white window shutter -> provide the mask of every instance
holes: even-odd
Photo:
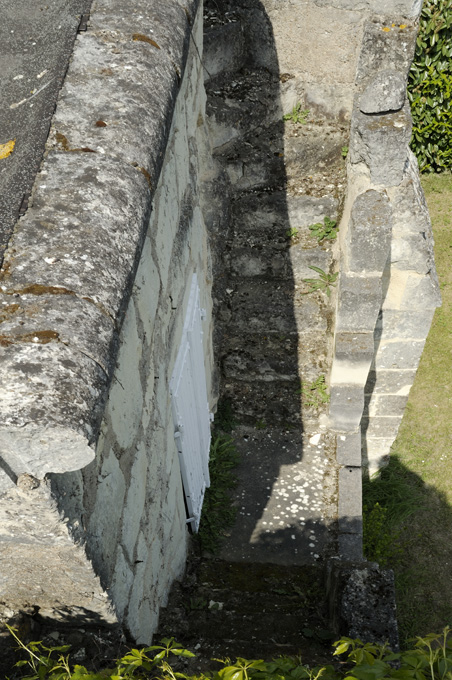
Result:
[[[205,490],[210,484],[208,465],[211,433],[210,432],[210,416],[207,396],[202,324],[202,311],[200,307],[199,288],[196,273],[192,278],[190,293],[181,342],[170,384],[173,416],[182,477],[188,512],[194,532],[198,531]]]

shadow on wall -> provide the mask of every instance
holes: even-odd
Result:
[[[314,266],[328,274],[332,269],[331,241],[316,239],[308,226],[338,215],[337,182],[345,176],[341,150],[347,130],[303,108],[303,85],[294,74],[280,72],[272,25],[263,3],[258,0],[243,0],[240,4],[207,0],[205,10],[205,59],[208,120],[215,156],[228,177],[230,201],[230,224],[228,234],[216,234],[221,242],[215,272],[214,295],[217,302],[216,317],[221,330],[216,354],[221,356],[222,381],[221,396],[230,406],[237,422],[247,430],[237,443],[241,454],[240,483],[235,499],[240,515],[231,540],[222,552],[225,557],[258,559],[258,554],[269,561],[293,559],[294,551],[313,556],[321,551],[328,529],[320,524],[327,441],[323,439],[306,446],[306,433],[316,434],[319,413],[326,408],[326,384],[332,313],[326,291],[310,293],[304,279],[319,276],[309,267]],[[313,524],[318,535],[313,543]],[[285,121],[283,114],[293,112]]]

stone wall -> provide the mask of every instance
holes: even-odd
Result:
[[[184,570],[188,534],[169,385],[180,343],[193,273],[197,273],[204,316],[203,337],[209,401],[213,409],[211,269],[208,236],[202,209],[209,197],[200,191],[203,175],[209,178],[209,146],[204,121],[205,101],[202,62],[202,10],[195,1],[183,9],[175,0],[160,1],[149,11],[149,2],[99,2],[93,8],[88,32],[79,38],[53,121],[45,160],[34,188],[32,207],[17,225],[2,267],[1,348],[1,486],[12,515],[2,525],[0,560],[4,576],[1,597],[12,606],[22,607],[28,595],[16,582],[24,576],[12,566],[19,561],[33,565],[26,579],[35,583],[33,604],[50,611],[64,603],[67,611],[82,606],[105,618],[106,592],[111,599],[116,615],[138,642],[149,643],[172,582]],[[66,585],[55,589],[63,545]],[[84,544],[88,558],[72,539]]]
[[[373,475],[386,460],[398,429],[435,309],[440,303],[439,287],[434,266],[431,226],[420,183],[417,162],[410,150],[411,117],[406,95],[406,82],[413,55],[418,26],[416,22],[395,14],[370,17],[366,22],[357,66],[348,163],[348,191],[340,229],[340,281],[335,333],[335,349],[331,377],[330,424],[338,432],[337,461],[342,466],[339,472],[339,522],[343,553],[356,557],[360,556],[362,466]]]

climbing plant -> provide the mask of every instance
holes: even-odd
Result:
[[[408,91],[413,120],[413,132],[411,146],[418,159],[421,172],[441,171],[452,167],[452,0],[424,0],[414,59],[409,76]]]

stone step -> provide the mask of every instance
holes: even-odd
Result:
[[[222,394],[230,403],[236,421],[242,424],[264,429],[270,427],[290,427],[303,425],[304,429],[309,430],[317,424],[320,413],[326,413],[328,405],[319,398],[310,399],[308,403],[302,397],[300,390],[300,379],[295,379],[291,381],[275,380],[271,382],[225,379],[222,388]]]
[[[225,335],[222,348],[222,372],[227,382],[235,381],[248,382],[260,381],[264,382],[283,381],[296,382],[299,388],[301,379],[304,384],[308,384],[329,370],[327,360],[331,339],[323,332],[313,332],[309,331],[299,336],[271,334],[265,336],[248,333],[240,336],[228,334]]]
[[[293,282],[285,280],[275,281],[253,278],[249,279],[237,278],[229,282],[228,299],[229,316],[227,320],[227,327],[232,334],[239,335],[249,332],[265,336],[276,333],[283,335],[303,333],[307,331],[326,332],[329,327],[329,317],[331,313],[328,297],[320,291],[304,295],[300,288],[296,288]]]
[[[172,590],[167,608],[161,611],[158,638],[175,634],[177,640],[189,647],[200,647],[205,658],[222,656],[271,659],[279,650],[281,654],[295,654],[309,652],[323,656],[330,645],[331,630],[327,615],[323,570],[315,566],[300,567],[230,562],[214,559],[202,561],[188,579],[189,585],[176,585]],[[196,669],[203,659],[187,662],[184,671]]]
[[[224,151],[226,146],[237,140],[242,140],[257,130],[261,130],[270,124],[277,122],[282,124],[282,113],[279,102],[279,77],[265,69],[255,69],[237,73],[229,74],[211,80],[206,84],[207,102],[206,110],[213,149]],[[281,137],[281,132],[276,136]]]
[[[289,196],[284,192],[275,191],[244,194],[235,199],[232,204],[231,229],[228,241],[234,247],[273,248],[276,254],[282,250],[287,251],[293,241],[290,235],[296,233],[296,243],[304,249],[314,249],[319,247],[319,243],[308,227],[313,224],[323,221],[324,217],[335,219],[337,215],[337,202],[331,195],[320,198],[302,195],[296,196]],[[325,241],[321,247],[329,244]]]
[[[212,122],[214,138],[213,144],[220,146],[215,153],[222,155],[234,189],[238,191],[250,191],[265,188],[280,189],[291,187],[293,194],[300,193],[308,195],[312,188],[309,179],[316,175],[317,195],[339,193],[338,186],[345,186],[345,165],[341,150],[346,142],[346,137],[343,132],[324,123],[306,126],[295,125],[278,121],[267,126],[263,124],[254,130],[246,130],[240,124],[238,109],[228,102],[223,102],[221,110],[223,123],[219,124],[220,104],[218,104],[217,116]]]
[[[242,24],[238,15],[232,11],[221,14],[206,8],[204,16],[203,63],[206,83],[221,75],[238,70],[242,67],[245,56],[245,45]]]
[[[320,197],[300,194],[296,195],[289,195],[284,191],[275,191],[273,192],[266,192],[243,194],[235,197],[232,203],[232,230],[233,238],[240,238],[242,234],[246,234],[249,239],[255,233],[257,237],[268,233],[268,238],[274,239],[285,238],[286,230],[289,226],[300,229],[322,220],[325,215],[333,218],[337,217],[338,201],[331,195]]]
[[[231,273],[231,277],[263,277],[267,280],[272,279],[285,279],[299,286],[303,286],[303,279],[318,277],[309,267],[314,266],[328,272],[333,260],[331,242],[326,241],[316,247],[306,248],[303,242],[298,240],[298,233],[291,239],[286,236],[285,244],[274,244],[269,239],[258,242],[255,236],[247,244],[244,238],[240,239],[233,243],[225,253],[225,262]],[[310,238],[306,233],[305,238]]]
[[[233,491],[233,503],[237,506],[238,514],[237,519],[224,541],[220,555],[227,560],[296,565],[315,564],[335,551],[335,536],[334,497],[337,487],[334,458],[335,446],[334,439],[318,430],[318,425],[308,433],[301,432],[300,428],[287,429],[280,427],[258,429],[241,426],[233,432],[235,445],[240,455],[240,462],[237,469],[238,485]]]

